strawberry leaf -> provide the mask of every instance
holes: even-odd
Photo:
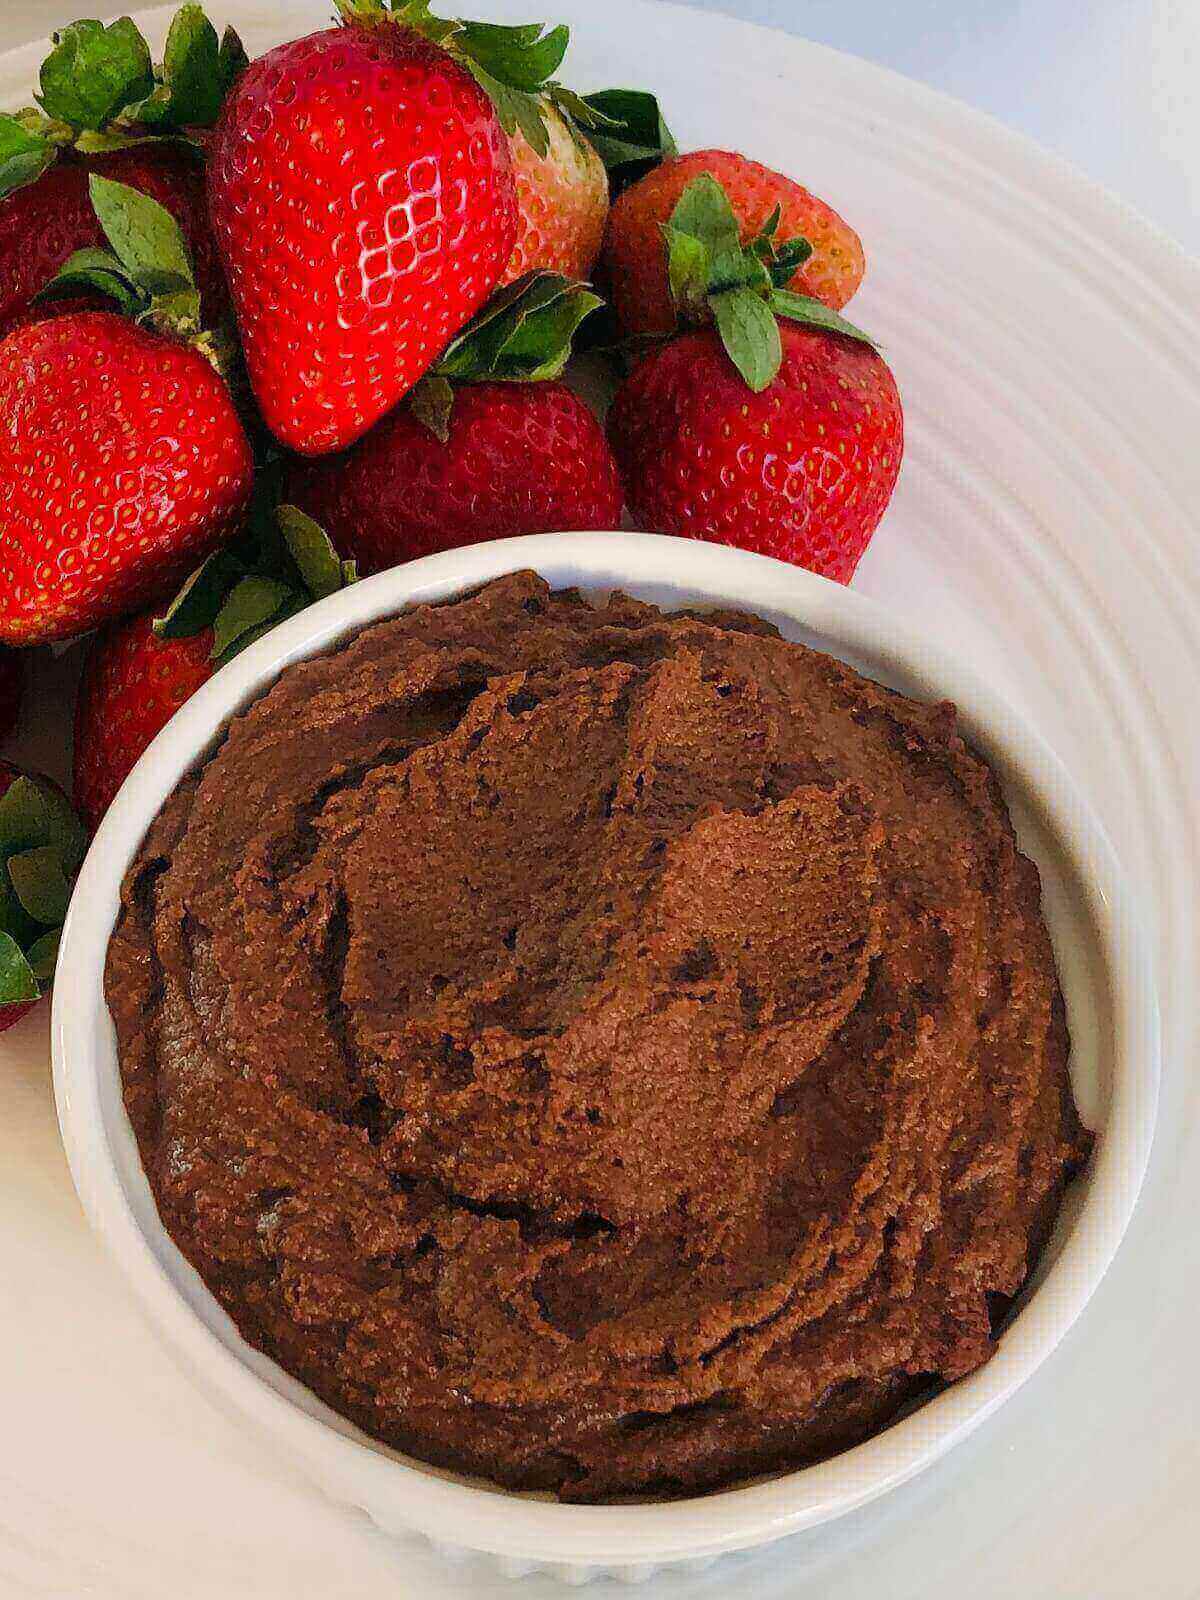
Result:
[[[797,271],[812,256],[813,248],[808,239],[798,236],[788,241],[777,250],[770,248],[760,251],[760,257],[765,263],[774,287],[785,288]]]
[[[132,126],[126,131],[121,131],[122,124],[117,122],[100,131],[83,130],[73,140],[75,150],[82,154],[102,154],[172,140],[182,143],[189,143],[184,135],[148,131],[138,126]]]
[[[578,129],[597,130],[610,129],[615,130],[618,126],[615,120],[607,116],[597,108],[590,105],[587,99],[559,82],[546,85],[545,95]]]
[[[338,11],[345,20],[377,21],[385,12],[388,4],[394,20],[419,32],[430,41],[440,45],[459,32],[462,24],[456,20],[440,19],[432,13],[429,0],[334,0]]]
[[[704,241],[667,223],[662,226],[668,252],[668,275],[671,294],[676,306],[685,312],[703,304],[707,298],[711,266],[711,253]]]
[[[93,173],[89,179],[89,189],[96,214],[132,293],[136,296],[135,315],[166,332],[189,338],[200,332],[200,301],[188,251],[178,224],[167,210],[146,194]],[[90,265],[98,271],[105,270],[97,260]]]
[[[545,30],[543,24],[509,25],[442,19],[433,14],[428,0],[334,0],[342,21],[375,24],[390,11],[391,19],[417,31],[455,56],[473,75],[492,101],[502,127],[511,137],[518,129],[537,154],[544,157],[550,146],[542,114],[543,98],[566,92],[551,79],[563,60],[569,41],[569,30],[561,25]]]
[[[686,317],[699,317],[711,296],[742,287],[765,293],[771,288],[770,274],[755,250],[742,247],[735,214],[722,186],[705,173],[687,185],[663,229],[668,254],[668,278],[675,305]]]
[[[48,781],[37,783],[42,802],[46,843],[53,845],[58,852],[65,872],[69,875],[74,874],[86,853],[88,838],[67,797],[54,785]]]
[[[777,203],[768,218],[762,225],[759,231],[759,238],[768,241],[773,241],[778,232],[782,217],[782,210],[781,205]]]
[[[703,242],[714,255],[723,250],[735,250],[740,248],[739,226],[725,189],[707,173],[698,176],[685,187],[671,215],[670,226],[679,232],[689,234]]]
[[[112,299],[122,313],[134,315],[142,308],[143,302],[117,257],[111,252],[98,247],[92,247],[75,252],[63,265],[53,279],[40,290],[34,298],[39,302],[87,292],[98,292]]]
[[[549,272],[534,272],[501,290],[450,344],[434,369],[439,377],[461,381],[540,381],[557,378],[566,366],[577,327],[603,302],[586,286]]]
[[[799,237],[777,242],[783,212],[778,204],[753,238],[743,245],[735,213],[723,187],[709,174],[701,174],[685,187],[664,229],[670,291],[677,310],[692,321],[712,316],[727,353],[751,390],[758,393],[773,381],[783,357],[777,318],[782,317],[874,344],[866,334],[815,299],[790,292],[785,286],[813,252],[809,240]]]
[[[27,775],[22,775],[14,781],[0,799],[0,856],[4,857],[23,850],[52,843],[53,834],[52,821],[43,786]]]
[[[877,348],[877,342],[867,333],[818,300],[778,288],[773,290],[769,303],[772,310],[777,314],[807,325],[838,333]]]
[[[64,795],[49,780],[21,774],[0,799],[0,1005],[35,999],[52,974],[56,933],[47,933],[61,924],[70,896],[70,882],[86,850],[86,835]]]
[[[765,295],[773,285],[768,269],[752,249],[744,249],[739,245],[723,248],[713,254],[710,270],[709,294],[713,295],[734,288],[745,287]]]
[[[226,94],[249,65],[250,59],[241,38],[231,24],[227,25],[221,37],[219,52],[219,67],[222,86]]]
[[[517,128],[539,157],[547,155],[549,140],[542,113],[542,96],[559,88],[551,79],[564,57],[570,38],[569,29],[561,25],[544,32],[542,23],[515,26],[463,21],[447,45],[462,60],[492,100],[502,126],[511,135]]]
[[[244,637],[250,630],[276,618],[281,608],[293,592],[287,585],[269,577],[251,574],[239,581],[225,600],[213,624],[214,636],[210,659],[219,663],[228,658],[239,641],[247,642]]]
[[[213,625],[225,597],[235,582],[247,572],[245,566],[227,550],[219,550],[209,557],[188,578],[163,615],[152,623],[154,633],[164,639],[190,637]]]
[[[24,949],[38,933],[37,926],[23,909],[11,885],[6,872],[0,871],[0,930],[10,934]]]
[[[155,88],[145,99],[126,107],[122,119],[156,129],[178,129],[188,126],[211,126],[216,120],[227,91],[237,75],[237,51],[244,55],[237,35],[227,29],[224,45],[199,4],[189,3],[182,6],[173,19],[165,44],[163,61]]]
[[[543,90],[563,61],[570,38],[569,29],[561,24],[544,33],[541,23],[515,26],[476,22],[465,22],[456,36],[454,43],[488,73],[508,88],[533,93]]]
[[[7,863],[8,875],[17,898],[23,910],[34,920],[45,927],[58,926],[65,915],[70,896],[70,890],[58,849],[53,845],[45,845],[11,856]]]
[[[449,439],[450,423],[454,399],[454,390],[447,379],[434,373],[426,375],[410,392],[408,399],[409,406],[416,419],[444,445]]]
[[[149,293],[195,289],[195,282],[190,257],[178,224],[167,210],[147,194],[94,173],[89,177],[89,190],[95,211],[110,245],[133,282]]]
[[[157,635],[164,638],[191,637],[210,626],[215,634],[210,659],[223,661],[250,642],[250,635],[357,579],[353,562],[342,562],[323,528],[294,506],[280,505],[281,463],[275,459],[263,465],[257,475],[247,527],[231,545],[213,554],[192,573],[163,615],[152,623]]]
[[[549,149],[549,138],[537,96],[523,91],[512,89],[474,61],[467,59],[464,63],[490,98],[503,129],[510,137],[519,129],[526,141],[538,156],[544,157]]]
[[[330,538],[321,526],[296,506],[285,504],[278,507],[276,515],[287,549],[296,565],[309,597],[319,600],[340,590],[344,583],[342,564]]]
[[[53,978],[61,937],[61,929],[53,928],[33,941],[28,947],[26,954],[29,965],[40,984],[49,984]]]
[[[42,134],[27,130],[17,118],[8,114],[0,114],[0,198],[34,181],[55,160],[55,147]]]
[[[749,288],[735,288],[711,296],[710,302],[719,333],[726,350],[750,389],[757,394],[767,387],[777,374],[782,358],[782,347],[776,318],[767,302]]]
[[[17,942],[9,933],[0,931],[0,1006],[25,1003],[37,999],[41,992],[36,975]]]
[[[654,95],[642,90],[608,89],[585,96],[584,103],[606,119],[606,125],[588,133],[609,174],[610,188],[614,197],[665,159],[677,154],[677,146]]]
[[[308,597],[292,590],[288,590],[287,595],[280,609],[262,622],[248,629],[235,640],[223,657],[221,664],[231,659],[290,618],[304,610],[310,602]]]
[[[143,36],[129,17],[123,17],[106,26],[95,20],[80,20],[53,35],[54,47],[41,66],[39,102],[49,116],[62,120],[77,129],[100,129],[127,106],[151,94],[154,84],[150,51]]]
[[[221,60],[221,39],[199,4],[184,4],[173,19],[164,48],[163,80],[171,95],[171,120],[173,125],[211,126],[216,120],[229,84]]]

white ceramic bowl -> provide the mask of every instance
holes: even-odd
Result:
[[[1141,1186],[1152,1137],[1159,1071],[1158,1017],[1153,982],[1133,908],[1107,842],[1050,749],[966,663],[947,659],[873,601],[796,568],[732,549],[640,534],[593,533],[540,536],[493,542],[424,559],[361,583],[294,618],[234,659],[179,712],[143,756],[106,817],[84,863],[63,936],[52,1018],[55,1090],[75,1187],[93,1224],[167,1344],[214,1396],[268,1434],[333,1496],[367,1511],[384,1529],[489,1553],[510,1573],[547,1565],[575,1582],[601,1571],[636,1580],[663,1563],[707,1560],[836,1518],[915,1474],[978,1426],[1043,1362],[1082,1310],[1116,1251]],[[992,1361],[873,1439],[825,1463],[713,1495],[659,1505],[600,1507],[562,1505],[437,1471],[368,1440],[262,1355],[248,1347],[162,1228],[122,1105],[113,1029],[102,996],[102,973],[122,877],[152,818],[182,775],[208,750],[230,716],[258,695],[293,661],[330,648],[351,631],[414,602],[442,599],[524,566],[536,569],[555,586],[576,585],[593,594],[619,587],[666,607],[719,604],[748,608],[915,696],[956,700],[965,731],[999,771],[1025,849],[1039,862],[1073,1035],[1072,1071],[1082,1112],[1100,1137],[1089,1171],[1071,1190],[1034,1282]]]

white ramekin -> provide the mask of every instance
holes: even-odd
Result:
[[[128,779],[96,835],[80,875],[63,935],[52,1015],[55,1090],[72,1174],[86,1212],[162,1337],[213,1395],[265,1432],[336,1499],[362,1508],[385,1529],[491,1554],[510,1574],[545,1565],[576,1582],[600,1572],[637,1580],[664,1562],[701,1562],[836,1518],[909,1478],[973,1430],[1032,1374],[1079,1315],[1118,1248],[1143,1178],[1152,1137],[1159,1068],[1157,1005],[1146,950],[1110,847],[1048,747],[965,662],[949,659],[865,597],[795,568],[742,551],[644,534],[590,533],[523,537],[440,554],[382,574],[317,604],[253,645],[206,684],[159,735]],[[1026,844],[1044,869],[1047,913],[1060,961],[1074,1038],[1073,1069],[1085,1113],[1100,1135],[1090,1171],[1073,1189],[1033,1288],[990,1362],[882,1434],[821,1465],[705,1497],[657,1505],[587,1507],[509,1493],[419,1464],[368,1440],[243,1341],[161,1226],[122,1105],[113,1029],[102,996],[102,972],[122,877],[155,813],[183,774],[210,748],[229,716],[262,692],[288,663],[332,647],[352,630],[411,604],[455,595],[501,574],[532,567],[554,584],[600,593],[616,586],[667,607],[720,604],[750,609],[916,695],[957,701],[966,732],[998,768]]]

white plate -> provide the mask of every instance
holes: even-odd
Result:
[[[575,24],[574,76],[584,87],[642,82],[659,90],[682,143],[736,145],[805,179],[850,215],[866,239],[872,266],[855,314],[883,338],[905,395],[911,443],[899,493],[856,582],[988,672],[1052,742],[1098,813],[1139,893],[1161,984],[1165,1066],[1159,1133],[1143,1200],[1117,1264],[1060,1350],[986,1428],[923,1478],[852,1517],[704,1578],[663,1580],[663,1593],[726,1594],[731,1580],[763,1596],[909,1597],[1008,1596],[1015,1578],[1029,1597],[1194,1596],[1194,1509],[1200,1489],[1200,1389],[1191,1370],[1196,1283],[1200,1278],[1200,1135],[1195,1084],[1200,737],[1194,705],[1200,674],[1200,354],[1200,271],[1162,237],[1027,143],[963,108],[860,62],[726,20],[632,0],[562,0],[554,12]],[[241,1430],[213,1413],[159,1353],[82,1224],[59,1151],[50,1101],[43,1012],[0,1039],[0,1194],[0,1365],[7,1449],[0,1464],[0,1593],[199,1596],[486,1595],[505,1586],[476,1568],[452,1574],[426,1552],[397,1548],[313,1493]],[[322,0],[225,5],[254,51],[327,15]],[[41,51],[31,48],[0,60],[0,99],[25,100]],[[523,20],[527,6],[496,0],[490,15]],[[40,701],[43,748],[56,737]]]

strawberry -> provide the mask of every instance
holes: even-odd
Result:
[[[525,387],[500,383],[467,386],[456,399],[447,439],[443,443],[403,407],[388,417],[346,456],[301,468],[291,487],[296,500],[328,525],[340,546],[351,552],[365,573],[376,572],[433,552],[521,533],[614,528],[619,525],[622,497],[619,478],[602,431],[591,411],[565,384],[554,382]]]
[[[197,334],[199,301],[180,230],[160,205],[135,191],[93,174],[91,195],[115,252],[88,251],[71,259],[57,282],[65,292],[108,289],[144,326],[107,312],[83,312],[20,328],[0,344],[0,642],[26,644],[69,637],[136,606],[174,582],[235,529],[250,493],[251,450],[223,380],[199,349],[153,328]]]
[[[747,247],[739,243],[738,221],[721,187],[705,174],[685,189],[665,229],[672,287],[679,310],[694,318],[703,310],[716,324],[679,335],[645,355],[622,385],[609,412],[609,434],[624,475],[631,513],[639,527],[735,545],[792,561],[847,583],[891,498],[903,450],[903,415],[893,376],[867,336],[822,303],[779,286],[791,277],[796,251],[793,243],[775,244],[776,217]]]
[[[676,149],[654,95],[642,91],[611,89],[581,97],[552,84],[538,106],[546,148],[535,148],[519,127],[513,132],[511,142],[519,209],[518,240],[501,284],[512,283],[529,271],[541,269],[584,280],[591,279],[603,240],[611,193],[617,193]]]
[[[808,327],[785,325],[780,329],[783,351],[778,375],[757,395],[748,388],[712,329],[692,330],[645,356],[618,393],[609,416],[610,441],[623,471],[632,517],[639,528],[731,544],[792,562],[848,583],[890,499],[904,449],[902,414],[894,379],[877,352],[849,338]]]
[[[241,331],[250,379],[267,424],[283,443],[314,455],[347,446],[401,399],[494,288],[511,254],[516,234],[516,198],[509,144],[490,99],[464,64],[414,28],[381,18],[367,25],[355,21],[278,46],[251,64],[227,99],[210,147],[209,204]]]
[[[0,412],[8,421],[0,443],[0,640],[21,645],[70,637],[136,605],[174,580],[231,532],[246,501],[251,473],[250,449],[222,380],[201,354],[105,312],[87,312],[22,328],[0,343]]]
[[[81,292],[44,298],[40,295],[8,319],[0,338],[6,337],[18,329],[62,317],[88,311],[103,311],[112,309],[111,302],[102,293]]]
[[[832,208],[792,180],[741,155],[719,150],[706,150],[665,160],[621,195],[610,212],[602,260],[616,318],[625,335],[665,334],[675,327],[663,231],[683,193],[696,178],[705,173],[722,186],[731,202],[742,244],[750,243],[775,213],[783,235],[804,237],[812,248],[785,285],[838,310],[847,303],[862,281],[866,261],[859,236]]]
[[[73,803],[89,830],[94,830],[137,759],[169,719],[213,674],[211,627],[188,637],[161,639],[153,629],[154,615],[146,613],[116,622],[96,635],[89,648],[76,702]]]
[[[48,985],[53,973],[60,929],[70,895],[70,886],[84,853],[86,837],[63,795],[49,779],[24,772],[7,762],[0,762],[0,1032],[13,1025],[32,1008]]]
[[[90,199],[89,174],[94,171],[146,193],[159,202],[178,221],[193,259],[207,323],[215,321],[228,310],[228,299],[207,217],[203,175],[200,166],[186,151],[162,143],[88,158],[86,164],[57,164],[31,184],[0,200],[0,337],[29,319],[30,302],[75,251],[104,244],[104,236]]]
[[[0,648],[0,742],[8,741],[18,725],[25,692],[25,664],[20,654]]]
[[[88,176],[93,171],[149,194],[176,217],[190,251],[209,324],[228,314],[229,304],[208,219],[199,139],[246,60],[239,41],[230,29],[222,42],[196,4],[183,5],[169,29],[162,67],[153,69],[147,44],[129,17],[107,26],[83,20],[61,31],[41,70],[41,107],[12,115],[0,114],[0,337],[34,316],[29,302],[74,251],[105,243],[89,197]],[[178,137],[186,127],[188,143]]]
[[[540,156],[518,128],[510,138],[518,204],[518,239],[500,284],[513,282],[532,270],[543,269],[584,281],[590,278],[601,247],[609,205],[608,177],[601,157],[562,111],[549,102],[542,110],[548,137],[548,150]]]
[[[232,656],[268,628],[353,579],[353,564],[340,562],[322,531],[293,507],[280,507],[271,518],[263,516],[239,544],[217,553],[195,573],[163,618],[146,613],[108,625],[91,642],[80,683],[75,715],[73,799],[79,814],[93,831],[140,756],[171,716]]]
[[[553,275],[541,273],[501,292],[446,353],[406,406],[399,407],[345,455],[295,466],[288,482],[289,496],[326,526],[337,545],[369,574],[439,550],[521,533],[616,528],[622,511],[621,482],[602,430],[588,407],[558,379],[569,356],[573,329],[600,304],[596,296]]]

